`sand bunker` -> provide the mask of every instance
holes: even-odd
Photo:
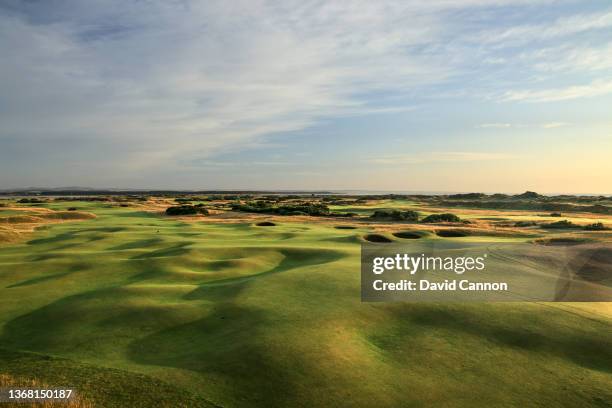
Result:
[[[392,234],[396,237],[404,239],[418,239],[422,238],[423,235],[417,232],[411,231],[398,231],[400,232],[395,232]]]
[[[447,238],[458,237],[465,237],[470,235],[468,231],[462,230],[450,229],[446,229],[444,230],[440,230],[436,231],[436,235]]]
[[[377,234],[369,234],[364,236],[364,240],[375,243],[389,243],[393,242],[392,240],[387,237],[383,235]]]

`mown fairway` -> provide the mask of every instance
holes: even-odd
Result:
[[[250,222],[188,222],[133,208],[108,207],[99,203],[78,203],[78,209],[96,214],[97,218],[44,226],[23,241],[0,244],[0,371],[19,376],[33,376],[47,383],[76,384],[86,396],[104,406],[347,406],[381,407],[458,406],[609,406],[612,402],[612,324],[610,304],[412,304],[408,303],[366,304],[360,302],[359,243],[369,226],[349,230],[333,228],[338,223],[293,221],[290,217],[275,217],[276,226],[262,227]],[[66,209],[68,203],[47,204],[50,209]]]

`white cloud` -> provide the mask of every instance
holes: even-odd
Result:
[[[547,22],[539,24],[521,25],[515,26],[494,31],[489,30],[482,32],[473,38],[474,41],[483,44],[491,44],[496,43],[502,46],[514,46],[534,41],[541,41],[557,37],[564,37],[588,31],[608,28],[612,27],[612,11],[607,10],[588,14],[580,14],[569,16],[559,17],[555,22]]]
[[[534,70],[548,73],[567,72],[588,72],[612,69],[612,43],[608,43],[596,47],[588,46],[584,44],[566,45],[555,47],[549,47],[528,52],[522,53],[519,58],[532,66]]]
[[[425,153],[392,155],[370,158],[366,161],[375,164],[390,165],[415,164],[441,162],[464,162],[505,160],[515,158],[513,155],[503,153],[481,152],[423,152]]]
[[[565,122],[549,122],[551,123],[546,123],[542,125],[542,128],[548,129],[564,127],[569,126],[572,124]]]
[[[509,123],[485,123],[477,126],[479,128],[511,128],[513,125]]]
[[[100,167],[120,178],[127,172],[179,166],[226,149],[254,145],[262,136],[304,129],[325,119],[351,115],[409,112],[414,109],[416,99],[461,95],[463,99],[492,92],[513,101],[540,101],[561,100],[609,92],[612,83],[595,82],[588,86],[542,91],[506,91],[516,84],[510,80],[498,85],[500,73],[496,71],[480,76],[480,61],[511,61],[513,55],[496,55],[495,46],[533,39],[540,31],[547,39],[611,26],[612,12],[562,18],[551,24],[510,27],[505,19],[504,29],[474,24],[473,16],[486,17],[497,5],[515,9],[554,2],[550,0],[440,0],[426,1],[409,0],[328,2],[299,0],[276,2],[259,0],[190,2],[105,0],[95,2],[61,1],[33,3],[7,0],[11,11],[0,5],[0,90],[0,138],[28,139],[37,142],[54,141],[69,148],[79,143],[88,148],[79,152],[79,169],[101,162]],[[605,69],[609,64],[604,53],[594,54],[590,60]],[[514,125],[490,122],[482,128],[507,128]],[[451,155],[446,160],[472,156]],[[580,61],[579,54],[567,61]],[[388,94],[402,96],[394,100]]]
[[[412,89],[444,80],[450,72],[432,56],[406,53],[402,49],[426,44],[441,29],[439,15],[413,14],[413,9],[422,9],[417,4],[357,2],[351,5],[338,3],[199,2],[187,3],[182,7],[174,3],[117,3],[88,10],[81,5],[65,1],[63,10],[41,8],[39,13],[27,19],[19,15],[0,14],[0,45],[5,63],[0,66],[1,104],[7,107],[0,114],[2,134],[40,138],[75,137],[138,145],[107,159],[118,159],[133,169],[137,160],[143,165],[173,160],[179,155],[201,156],[222,148],[244,143],[263,135],[302,129],[325,117],[411,111],[412,106],[371,105],[363,94],[388,89]],[[36,20],[54,19],[55,13],[62,14],[62,19],[42,23]],[[400,22],[407,17],[413,22],[409,26]],[[435,7],[445,8],[444,2],[436,2]]]
[[[597,80],[585,85],[575,85],[561,88],[540,90],[523,90],[509,91],[504,94],[501,99],[507,101],[545,102],[552,102],[599,96],[612,93],[612,81]]]
[[[477,128],[488,129],[509,129],[532,128],[542,128],[547,129],[563,127],[571,125],[570,123],[564,122],[547,122],[549,123],[532,124],[510,123],[489,123],[481,124],[476,126]]]

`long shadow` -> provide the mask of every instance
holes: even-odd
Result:
[[[157,244],[163,242],[163,239],[156,237],[155,238],[145,239],[141,240],[133,241],[115,246],[109,248],[106,250],[126,250],[133,249],[146,248]]]
[[[120,212],[113,214],[114,217],[133,218],[160,218],[157,214],[145,211],[133,211],[129,212]]]
[[[26,280],[7,286],[8,289],[13,288],[33,285],[61,278],[72,273],[70,272],[62,272],[59,273],[48,275],[38,277]]]
[[[161,331],[130,343],[128,357],[135,363],[178,368],[225,379],[232,386],[227,390],[239,398],[248,398],[251,404],[257,406],[287,406],[298,381],[292,368],[278,364],[278,357],[273,346],[268,343],[262,334],[262,327],[274,324],[263,311],[239,306],[230,301],[240,289],[235,286],[230,289],[226,287],[222,289],[228,298],[217,306],[206,318]],[[299,365],[298,357],[293,363]]]
[[[195,242],[191,241],[182,242],[172,246],[136,255],[131,258],[136,260],[141,259],[164,257],[179,256],[185,254],[189,252],[188,246],[192,245]]]
[[[54,280],[70,275],[76,272],[82,271],[90,268],[90,265],[85,263],[75,263],[70,266],[66,271],[55,273],[47,274],[33,278],[28,279],[5,287],[8,289],[25,286],[29,286]]]
[[[570,334],[561,331],[547,330],[517,325],[511,327],[491,320],[477,319],[473,313],[454,309],[450,310],[443,310],[438,307],[424,306],[417,306],[394,311],[398,319],[412,322],[418,325],[446,329],[471,335],[508,347],[541,353],[549,353],[568,360],[584,367],[612,374],[612,338],[610,325],[601,321],[602,327],[601,335],[582,332],[577,328]],[[397,326],[398,335],[392,342],[401,342],[404,335],[414,335],[412,328],[409,332],[403,332],[402,326]],[[500,319],[504,318],[500,311]]]
[[[233,385],[227,389],[239,398],[248,397],[255,405],[286,406],[299,383],[299,377],[294,368],[302,364],[299,355],[292,355],[292,364],[287,364],[267,338],[276,322],[266,311],[236,304],[235,299],[257,277],[287,271],[301,267],[328,263],[347,255],[339,251],[304,248],[283,249],[284,258],[276,267],[246,279],[229,279],[205,285],[183,298],[192,300],[204,300],[215,305],[206,317],[160,330],[155,316],[151,316],[153,325],[144,329],[145,333],[135,334],[127,350],[128,359],[140,364],[174,367],[223,378]],[[146,313],[144,309],[116,308],[104,309],[105,305],[112,305],[115,297],[125,295],[114,291],[125,284],[141,282],[164,272],[154,258],[183,252],[191,242],[185,242],[172,247],[153,252],[153,256],[147,256],[138,258],[147,265],[145,272],[132,275],[119,285],[94,290],[63,298],[12,320],[5,325],[0,336],[0,343],[7,347],[46,353],[65,354],[69,342],[96,350],[95,333],[86,329],[103,327],[104,322],[113,322],[107,329],[126,333],[131,321],[138,321],[139,314]],[[168,321],[161,317],[159,325],[167,325]]]
[[[276,267],[255,275],[219,280],[204,284],[183,298],[191,300],[202,300],[216,302],[216,306],[206,318],[160,331],[130,344],[129,357],[137,363],[173,367],[227,378],[233,385],[231,389],[240,399],[246,396],[256,405],[277,406],[286,406],[293,394],[299,380],[295,374],[295,367],[279,364],[276,351],[261,334],[274,332],[263,328],[276,324],[264,311],[235,304],[234,300],[255,278],[303,267],[330,263],[347,255],[339,251],[294,248],[280,250],[285,257]],[[297,366],[301,364],[297,355],[292,365]]]
[[[210,287],[219,286],[240,284],[269,275],[288,271],[293,269],[323,264],[332,262],[347,256],[347,255],[339,251],[333,250],[312,249],[298,248],[292,248],[290,249],[281,249],[280,251],[284,257],[278,265],[266,271],[250,275],[216,280],[211,281],[201,284],[199,288],[191,292],[184,297],[187,299],[198,299],[202,294],[206,294]]]

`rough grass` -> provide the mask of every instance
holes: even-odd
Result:
[[[556,237],[544,238],[535,240],[536,244],[556,246],[559,245],[563,246],[583,244],[594,241],[591,239],[582,237],[568,236],[564,236],[562,237]]]
[[[91,402],[77,394],[66,401],[54,400],[45,400],[34,403],[21,402],[23,403],[11,403],[12,406],[24,407],[28,406],[46,408],[56,408],[60,407],[69,408],[93,408],[94,406]],[[0,388],[16,388],[39,389],[50,389],[49,385],[36,379],[19,377],[14,377],[10,375],[0,373]]]
[[[0,349],[0,388],[13,386],[37,388],[54,387],[69,387],[74,389],[76,397],[68,402],[22,403],[9,406],[85,408],[96,407],[114,408],[133,407],[193,407],[212,408],[214,405],[186,390],[148,376],[123,370],[107,368],[39,354]]]

